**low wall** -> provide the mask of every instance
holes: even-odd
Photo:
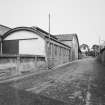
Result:
[[[105,64],[105,48],[101,50],[99,56],[98,54],[97,60],[103,64]]]
[[[69,57],[68,60],[65,56],[65,58],[62,57],[64,56],[60,57],[57,57],[53,58],[55,57],[51,58],[47,58],[48,62],[48,67],[51,68],[55,67],[59,65],[61,65],[65,63],[69,62]]]
[[[13,75],[17,75],[22,73],[33,72],[38,70],[42,68],[45,68],[46,66],[46,64],[45,57],[39,56],[22,56],[24,55],[20,56],[14,55],[15,56],[11,55],[13,56],[7,55],[4,55],[0,56],[0,76],[3,76],[4,73],[7,77]]]

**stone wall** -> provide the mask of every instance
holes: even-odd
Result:
[[[46,67],[46,64],[45,57],[41,57],[37,56],[33,57],[35,56],[31,57],[27,57],[23,56],[25,57],[21,56],[20,57],[18,56],[0,56],[0,79],[1,77],[3,78],[11,76],[20,75],[22,73],[26,73],[33,72]]]

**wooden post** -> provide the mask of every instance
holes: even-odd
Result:
[[[16,70],[16,75],[21,74],[20,69],[20,57],[21,56],[17,55],[17,61],[16,59],[17,63],[16,61],[17,65]]]
[[[0,36],[1,40],[0,38],[1,43],[0,41],[1,45],[0,44],[1,50],[0,48],[1,51],[1,56],[2,54],[2,44],[3,42],[1,37]]]
[[[37,56],[35,56],[35,70],[39,69],[38,68],[37,63]]]

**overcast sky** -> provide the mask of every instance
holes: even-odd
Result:
[[[54,34],[66,34],[77,33],[78,35],[79,40],[80,44],[83,43],[85,43],[91,45],[97,43],[99,43],[99,38],[100,36],[101,40],[105,40],[105,0],[0,0],[0,24],[2,24],[10,27],[25,26],[37,26],[47,31],[48,31],[48,15],[50,11],[51,17],[51,33]]]

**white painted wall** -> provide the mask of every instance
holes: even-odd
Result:
[[[89,50],[88,49],[87,47],[84,49],[85,48],[81,48],[81,51],[84,53]]]
[[[62,41],[63,43],[71,47],[72,47],[72,41]]]
[[[78,44],[77,39],[74,35],[73,40],[73,48],[74,58],[75,60],[78,59]]]
[[[72,51],[71,52],[71,58],[74,60],[78,59],[78,45],[77,38],[74,36],[72,41],[62,41],[63,43],[70,46]]]
[[[31,40],[20,40],[19,43],[19,54],[28,54],[37,55],[41,55],[45,56],[45,41],[41,38],[37,39]]]
[[[45,50],[45,40],[38,35],[34,33],[27,31],[19,31],[15,32],[5,38],[5,40],[15,40],[19,40],[19,49],[19,54],[28,54],[37,55],[41,55],[45,56],[46,55]],[[31,38],[38,38],[36,39],[30,39]],[[29,40],[25,40],[24,39],[28,39]],[[21,40],[18,39],[22,39],[24,40]]]

